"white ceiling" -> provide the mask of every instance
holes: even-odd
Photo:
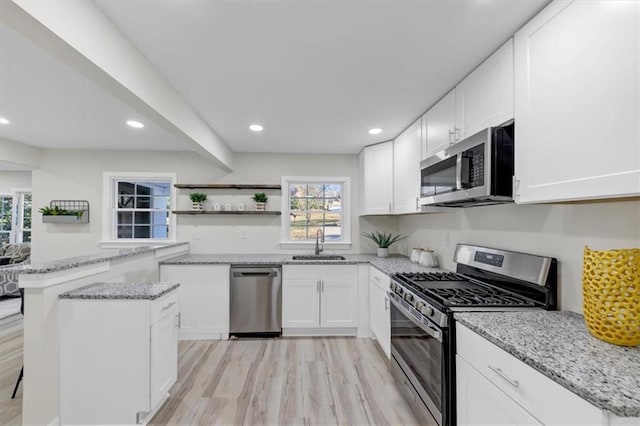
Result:
[[[0,115],[12,121],[9,125],[0,125],[0,136],[41,148],[82,149],[166,150],[189,150],[182,141],[142,117],[132,109],[84,77],[27,40],[7,26],[0,24]],[[136,119],[145,123],[145,128],[140,130],[130,128],[124,123],[129,119]]]
[[[356,153],[365,145],[393,138],[450,89],[544,6],[549,0],[383,1],[192,1],[131,1],[96,0],[99,6],[236,152]],[[249,123],[263,123],[265,131],[257,135],[248,130]],[[382,135],[370,136],[366,131],[372,127],[383,127]]]

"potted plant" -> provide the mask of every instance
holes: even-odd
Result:
[[[373,241],[378,247],[377,252],[377,256],[384,258],[388,257],[388,248],[393,244],[403,239],[407,238],[407,236],[401,236],[400,234],[393,236],[392,233],[381,233],[377,231],[370,233],[366,233],[360,234],[363,236]]]
[[[255,201],[256,205],[256,211],[265,211],[268,198],[268,196],[264,193],[255,193],[253,197],[251,198]]]
[[[39,211],[43,216],[43,223],[88,223],[88,218],[83,217],[85,212],[84,210],[70,210],[62,209],[58,206],[51,207],[49,206],[45,206],[39,209]]]
[[[199,193],[195,192],[194,193],[190,193],[189,196],[192,202],[192,209],[195,210],[199,211],[204,209],[204,205],[203,204],[206,199],[207,199],[207,195],[203,193]]]

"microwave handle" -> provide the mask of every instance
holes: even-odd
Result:
[[[470,188],[472,183],[471,180],[471,158],[467,156],[464,156],[464,153],[459,154],[460,170],[460,189],[465,189]]]

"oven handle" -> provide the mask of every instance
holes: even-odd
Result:
[[[426,325],[417,320],[414,316],[397,301],[395,293],[388,292],[389,299],[398,310],[402,313],[409,319],[418,327],[437,340],[441,343],[443,342],[442,331],[434,327],[433,328]]]

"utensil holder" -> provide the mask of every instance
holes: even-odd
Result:
[[[583,305],[585,322],[590,333],[595,337],[606,342],[623,346],[635,346],[640,344],[640,249],[623,249],[603,251],[594,251],[585,246],[583,266]]]

